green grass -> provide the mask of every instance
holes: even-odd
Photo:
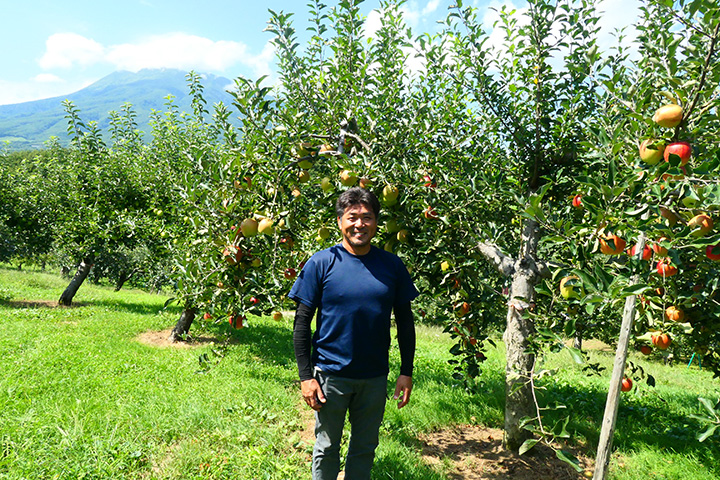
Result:
[[[291,318],[279,322],[253,317],[248,328],[236,331],[223,360],[205,373],[199,373],[198,356],[211,352],[211,345],[188,349],[150,347],[135,340],[142,332],[170,328],[180,312],[161,310],[166,297],[133,290],[113,292],[111,288],[85,284],[76,295],[77,308],[52,308],[41,302],[56,302],[67,281],[55,275],[0,268],[0,356],[3,370],[0,385],[0,479],[309,479],[310,444],[300,436],[309,416],[302,411],[291,344]],[[709,373],[680,365],[672,367],[643,358],[632,357],[658,379],[657,389],[644,386],[623,396],[614,443],[615,450],[610,479],[714,479],[720,477],[718,437],[699,444],[694,437],[698,425],[686,415],[699,412],[697,395],[718,398],[719,384]],[[410,406],[399,410],[389,401],[373,476],[378,479],[446,479],[449,475],[421,462],[419,434],[455,424],[478,423],[495,427],[503,425],[503,347],[490,349],[477,394],[469,394],[450,377],[450,339],[435,327],[419,327],[414,391]],[[594,351],[593,358],[609,368],[602,377],[587,377],[574,367],[565,368],[545,383],[544,399],[566,403],[572,413],[571,427],[581,445],[596,445],[613,355]],[[563,352],[548,359],[548,368],[568,364]],[[398,371],[398,352],[392,349],[393,373]],[[218,325],[207,334],[226,333],[227,325]]]

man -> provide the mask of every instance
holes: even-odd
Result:
[[[315,410],[316,441],[313,453],[313,480],[335,480],[340,470],[339,450],[346,413],[349,417],[351,428],[345,471],[345,480],[369,479],[385,406],[389,368],[390,318],[394,310],[401,361],[400,374],[396,382],[394,397],[400,409],[408,403],[412,387],[412,374],[415,345],[415,332],[410,303],[418,294],[405,266],[397,256],[371,245],[371,241],[376,233],[380,206],[375,194],[355,186],[341,194],[336,203],[337,222],[342,235],[342,243],[316,253],[308,260],[288,295],[297,302],[293,339],[303,398],[308,405]],[[310,323],[317,309],[316,328],[311,340]]]

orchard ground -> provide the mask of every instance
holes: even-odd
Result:
[[[233,478],[307,478],[312,442],[312,414],[300,402],[291,342],[292,317],[288,314],[280,321],[251,317],[248,327],[233,331],[224,322],[194,333],[191,344],[166,344],[166,337],[180,312],[175,308],[161,309],[167,297],[130,290],[117,292],[103,285],[88,285],[78,295],[76,307],[59,308],[54,301],[67,281],[52,274],[0,268],[0,354],[4,360],[0,400],[2,411],[0,473],[1,478],[140,478],[144,479]],[[504,391],[504,352],[501,344],[491,350],[473,392],[451,379],[451,340],[436,327],[419,326],[415,384],[411,405],[399,411],[389,401],[373,478],[414,479],[555,479],[584,477],[557,459],[549,447],[519,457],[501,450]],[[657,388],[649,388],[642,379],[636,379],[634,390],[622,395],[610,474],[611,479],[669,478],[712,479],[720,477],[720,448],[717,435],[700,444],[694,437],[700,426],[687,415],[701,413],[697,396],[718,399],[720,383],[695,363],[689,369],[685,358],[671,364],[636,353],[629,360],[657,378]],[[542,368],[563,368],[540,392],[542,405],[563,401],[574,414],[568,428],[574,436],[564,448],[577,456],[584,468],[591,468],[598,436],[613,354],[605,345],[588,342],[590,359],[607,368],[600,376],[585,376],[580,367],[567,369],[563,351],[547,359]],[[392,348],[393,372],[398,368],[398,351]]]

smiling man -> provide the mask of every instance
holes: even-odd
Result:
[[[342,242],[314,254],[305,265],[288,295],[297,302],[293,339],[303,399],[315,411],[316,427],[316,441],[313,453],[313,480],[336,479],[340,470],[340,446],[345,419],[348,414],[351,427],[345,470],[345,480],[369,479],[385,406],[389,360],[391,313],[395,315],[401,364],[394,395],[400,409],[408,403],[412,387],[412,376],[415,341],[414,323],[410,303],[418,294],[402,261],[395,255],[373,246],[371,242],[376,233],[380,206],[375,194],[355,186],[341,194],[336,203],[337,222],[342,235]],[[311,321],[317,311],[315,332],[311,337]]]

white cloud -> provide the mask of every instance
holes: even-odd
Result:
[[[46,42],[46,51],[38,63],[45,71],[59,68],[68,69],[75,66],[89,66],[95,64],[109,63],[117,69],[136,71],[146,68],[175,68],[187,70],[206,70],[222,73],[240,65],[250,69],[252,74],[257,76],[271,73],[274,56],[274,47],[268,41],[259,54],[253,54],[245,43],[230,41],[214,41],[203,37],[181,33],[173,33],[149,37],[139,42],[105,46],[93,40],[74,33],[64,33],[51,35]]]
[[[56,75],[47,73],[42,73],[44,74],[39,74],[35,76],[32,80],[38,83],[61,83],[65,81]]]
[[[379,9],[375,9],[370,11],[365,20],[363,27],[363,37],[367,39],[368,38],[374,38],[376,33],[382,26],[382,15]]]
[[[433,13],[438,7],[440,3],[440,0],[430,0],[427,4],[422,11],[422,16],[427,15]]]
[[[599,23],[600,29],[598,41],[599,45],[601,51],[606,50],[611,46],[617,43],[616,39],[611,35],[615,30],[625,27],[626,38],[623,40],[623,44],[633,42],[637,39],[638,32],[632,24],[639,18],[640,10],[640,2],[637,0],[602,0],[597,6],[597,10],[601,13]]]
[[[58,33],[50,36],[46,42],[46,51],[38,62],[43,69],[64,68],[69,68],[76,64],[83,65],[88,65],[102,60],[103,54],[103,49],[102,45],[95,41],[74,33]]]

